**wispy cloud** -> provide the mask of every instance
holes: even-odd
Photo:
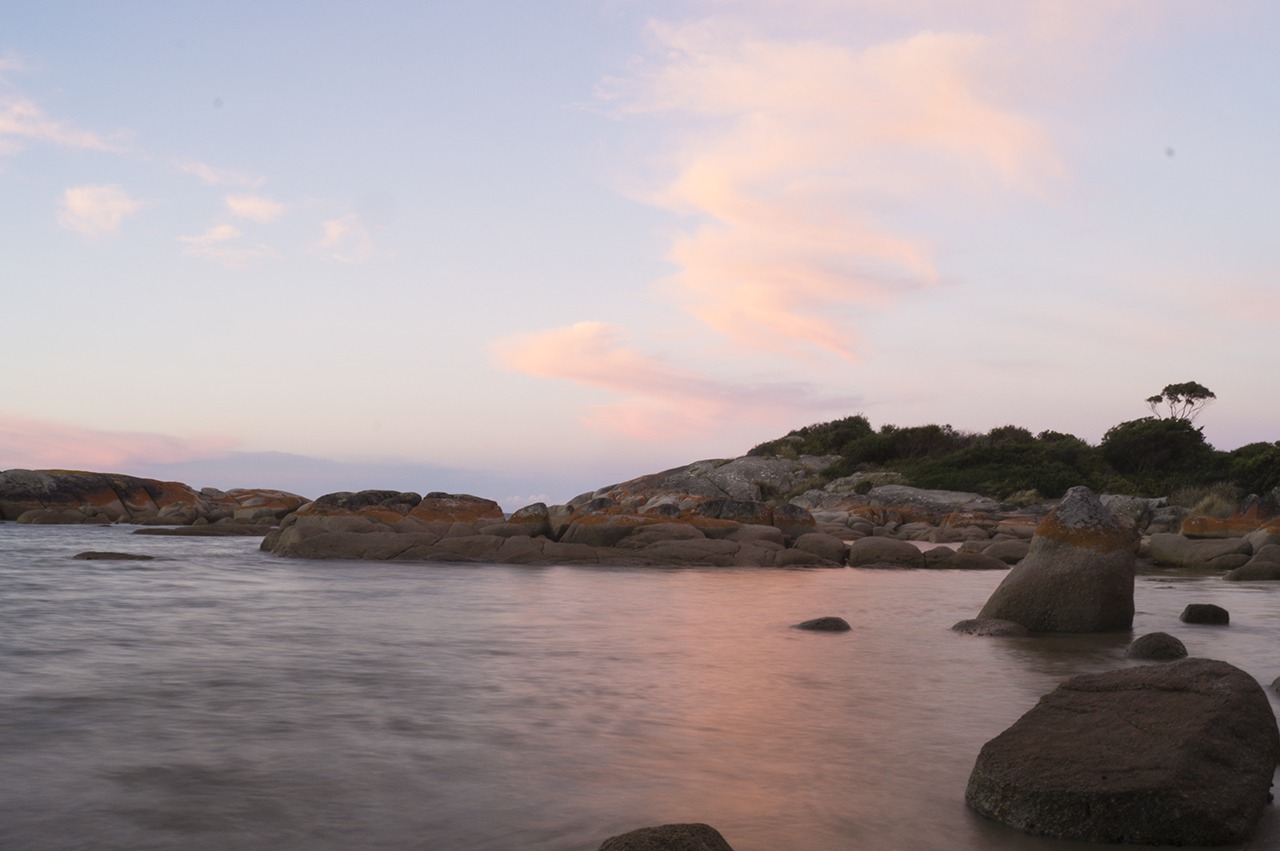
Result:
[[[119,185],[109,184],[105,185],[85,185],[68,188],[64,192],[57,219],[60,225],[91,238],[95,238],[117,231],[125,216],[135,212],[143,206],[143,202],[132,198]]]
[[[568,380],[608,391],[619,398],[615,401],[595,407],[586,418],[586,424],[602,432],[624,434],[640,440],[660,440],[681,429],[706,430],[727,420],[792,421],[801,414],[846,409],[857,404],[857,399],[824,397],[805,384],[741,384],[710,377],[672,364],[645,353],[626,342],[623,328],[600,322],[582,322],[570,326],[498,340],[493,349],[498,364],[508,369],[533,376]]]
[[[621,114],[651,116],[674,127],[657,143],[667,148],[655,187],[641,193],[645,200],[694,219],[697,224],[674,240],[670,255],[680,269],[662,288],[690,313],[746,348],[780,350],[796,356],[815,349],[849,359],[856,352],[854,309],[886,302],[899,293],[931,285],[939,278],[929,241],[895,226],[886,212],[936,193],[1047,192],[1064,172],[1047,135],[1031,120],[997,103],[982,60],[994,47],[979,35],[929,32],[864,48],[819,40],[771,41],[719,21],[684,25],[653,24],[653,55],[628,77],[606,81],[599,96]]]
[[[173,166],[184,173],[192,175],[211,186],[239,186],[256,189],[262,186],[265,182],[265,178],[233,170],[215,167],[203,162],[192,160],[176,159],[172,161]]]
[[[370,235],[357,214],[348,214],[342,217],[322,222],[322,238],[312,246],[313,251],[335,261],[346,263],[359,262],[370,258],[373,253],[373,243]]]
[[[8,468],[45,469],[83,469],[102,472],[122,472],[144,463],[175,463],[220,455],[234,448],[233,441],[217,437],[192,439],[152,433],[102,430],[75,426],[0,412],[0,456]]]
[[[226,206],[234,215],[261,223],[272,223],[281,217],[285,211],[284,205],[272,199],[263,196],[246,194],[229,194],[224,199]]]
[[[178,237],[178,241],[184,245],[183,252],[189,256],[212,261],[233,268],[244,268],[250,266],[254,261],[276,256],[274,251],[264,244],[245,245],[231,244],[241,237],[241,231],[233,225],[223,223],[212,227],[199,235]]]
[[[52,119],[33,101],[15,93],[0,90],[0,143],[8,139],[9,143],[0,148],[12,152],[20,147],[20,141],[49,143],[65,147],[105,151],[117,151],[121,149],[119,145],[100,134],[78,128],[68,122]]]

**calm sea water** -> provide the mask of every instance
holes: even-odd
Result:
[[[1123,666],[1128,636],[996,640],[956,635],[948,627],[975,614],[1004,574],[914,571],[728,569],[616,569],[406,565],[282,560],[257,551],[257,539],[189,539],[134,536],[129,528],[0,526],[0,849],[541,849],[592,851],[610,834],[662,822],[704,821],[718,827],[737,851],[836,851],[1097,848],[1026,837],[967,811],[962,794],[977,751],[1065,677]],[[1138,580],[1136,633],[1163,629],[1181,637],[1193,654],[1229,660],[1268,685],[1280,672],[1280,585],[1234,585],[1206,578],[1145,575]],[[1216,602],[1233,613],[1227,628],[1183,626],[1177,616],[1188,602]],[[846,634],[806,634],[789,626],[819,615],[842,615],[855,627]],[[154,562],[74,561],[86,549],[156,554]],[[1250,848],[1280,848],[1280,818],[1271,810]]]

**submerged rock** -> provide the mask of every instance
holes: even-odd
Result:
[[[977,618],[1011,620],[1035,632],[1104,632],[1130,629],[1134,613],[1135,537],[1132,527],[1125,524],[1103,506],[1087,487],[1072,487],[1060,503],[1038,524],[1026,557],[1009,572],[981,610]]]
[[[794,625],[795,629],[812,631],[843,632],[852,630],[850,624],[842,618],[833,616],[826,616],[809,620]]]
[[[701,823],[671,824],[642,828],[609,838],[601,844],[598,851],[732,851],[731,847],[720,833],[708,825]]]
[[[1280,735],[1267,697],[1252,676],[1224,662],[1205,659],[1186,660],[1075,677],[1051,692],[1017,722],[982,748],[968,782],[965,801],[980,814],[1028,833],[1078,841],[1164,845],[1216,845],[1245,842],[1268,803],[1272,778],[1280,755]]]
[[[967,619],[954,624],[951,630],[965,634],[986,637],[1026,637],[1031,635],[1030,631],[1024,626],[1013,621],[994,619]]]

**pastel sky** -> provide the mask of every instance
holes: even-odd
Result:
[[[1280,438],[1280,5],[1270,0],[758,0],[284,3],[23,3],[0,14],[0,308],[7,361],[0,373],[0,469],[61,467],[161,476],[208,487],[274,486],[309,495],[368,487],[479,493],[516,508],[707,457],[731,457],[798,426],[861,412],[876,425],[941,423],[976,432],[1007,424],[1069,432],[1096,443],[1111,425],[1147,414],[1142,401],[1169,383],[1198,380],[1219,395],[1198,421],[1218,449]]]

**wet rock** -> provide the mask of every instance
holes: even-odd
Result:
[[[1022,625],[1011,621],[995,619],[967,619],[953,625],[952,630],[965,634],[986,637],[1027,637],[1031,635],[1030,631]]]
[[[851,627],[847,621],[842,618],[833,616],[825,616],[795,624],[794,629],[813,631],[840,632],[850,631]]]
[[[1082,633],[1126,630],[1132,626],[1136,539],[1132,529],[1107,510],[1087,487],[1074,487],[1038,525],[1026,557],[1010,571],[981,610],[977,618],[1012,620],[1035,632],[1063,632]]]
[[[1015,565],[1027,556],[1030,548],[1030,540],[1014,539],[1007,539],[988,543],[978,542],[985,545],[978,550],[983,554],[999,560],[1008,565]]]
[[[720,833],[710,826],[700,823],[672,824],[643,828],[609,838],[602,843],[598,851],[732,851],[731,847]]]
[[[920,568],[926,567],[924,555],[920,549],[911,543],[885,537],[868,537],[854,541],[850,546],[848,559],[851,566],[864,567]]]
[[[1214,604],[1194,604],[1187,604],[1179,619],[1185,623],[1213,625],[1229,625],[1229,612],[1225,609]]]
[[[798,537],[793,545],[795,549],[812,553],[826,560],[839,564],[844,564],[848,548],[843,540],[834,536],[818,532],[809,532]]]
[[[1175,637],[1163,632],[1156,632],[1143,635],[1131,643],[1126,652],[1127,658],[1147,660],[1169,660],[1185,658],[1188,654],[1185,644]]]
[[[1273,581],[1280,580],[1280,545],[1274,544],[1268,544],[1258,548],[1248,562],[1242,566],[1228,572],[1223,578],[1230,581]]]
[[[1230,570],[1244,565],[1249,559],[1252,549],[1248,542],[1240,538],[1193,540],[1177,533],[1158,533],[1150,536],[1148,544],[1149,557],[1157,564],[1195,569],[1216,570]]]
[[[970,807],[987,817],[1032,834],[1079,841],[1160,845],[1219,845],[1245,842],[1267,805],[1280,747],[1275,717],[1264,693],[1252,676],[1224,662],[1205,659],[1185,660],[1080,676],[1061,684],[1012,726],[982,748],[969,780],[965,798]]]

